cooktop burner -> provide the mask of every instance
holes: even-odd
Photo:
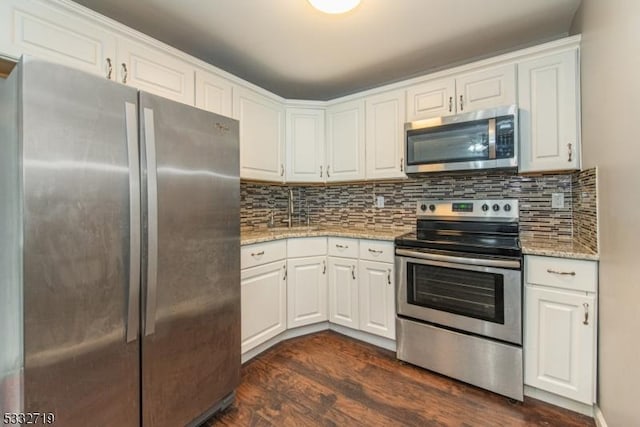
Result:
[[[408,233],[395,239],[396,246],[437,251],[451,252],[475,256],[482,255],[515,258],[521,257],[521,249],[518,237],[518,201],[514,199],[504,200],[429,200],[419,201],[417,205],[417,223],[416,232]]]

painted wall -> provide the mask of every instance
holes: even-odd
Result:
[[[582,140],[583,162],[586,167],[598,165],[599,225],[600,229],[599,346],[599,373],[598,404],[609,427],[640,425],[640,238],[640,99],[640,0],[584,0],[574,20],[571,33],[583,33],[581,54],[582,110]]]

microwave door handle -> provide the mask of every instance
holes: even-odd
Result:
[[[492,118],[488,120],[488,141],[489,155],[489,159],[496,159],[496,119]]]

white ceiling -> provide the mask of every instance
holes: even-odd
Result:
[[[74,0],[79,3],[286,98],[325,100],[414,76],[433,70],[560,37],[568,33],[572,20],[581,0],[363,0],[355,10],[341,16],[327,15],[313,9],[306,0]]]

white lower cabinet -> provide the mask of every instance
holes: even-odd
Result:
[[[359,322],[358,285],[357,274],[358,260],[353,258],[343,258],[330,256],[328,259],[328,268],[329,276],[328,280],[329,288],[329,321],[333,323],[357,329],[359,328]]]
[[[241,271],[241,351],[244,353],[286,330],[287,324],[286,300],[287,268],[286,259],[259,266],[245,269]]]
[[[309,257],[288,259],[287,264],[288,277],[287,282],[287,327],[292,328],[325,321],[328,319],[327,311],[327,261],[326,256]]]
[[[360,260],[358,278],[359,276],[359,301],[360,329],[364,331],[395,340],[395,309],[394,286],[394,271],[393,264],[379,262]]]
[[[524,344],[525,366],[525,384],[549,392],[590,405],[595,401],[595,395],[597,296],[594,291],[597,285],[594,281],[595,262],[532,256],[526,256],[525,261],[525,274],[527,281],[525,288],[525,325]],[[539,279],[546,276],[550,277],[545,281]]]

